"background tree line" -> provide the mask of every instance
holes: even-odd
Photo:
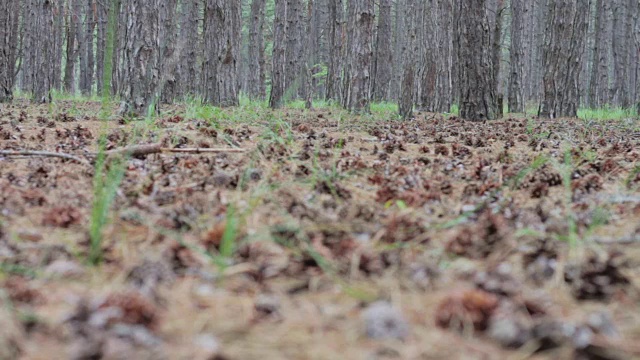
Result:
[[[207,0],[3,0],[0,6],[0,102],[9,101],[15,89],[31,94],[33,101],[50,101],[51,90],[87,95],[113,95],[123,99],[131,113],[142,116],[164,104],[194,96],[216,106],[235,106],[241,92],[253,99],[267,100],[274,109],[294,99],[302,99],[310,106],[315,99],[331,100],[355,112],[367,112],[372,101],[398,102],[401,115],[410,117],[414,109],[445,113],[458,104],[462,118],[488,120],[501,117],[505,104],[511,112],[523,112],[528,104],[544,117],[576,116],[577,107],[633,107],[639,102],[639,0]],[[113,51],[106,51],[112,39]]]

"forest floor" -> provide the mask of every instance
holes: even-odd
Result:
[[[67,100],[37,107],[21,100],[0,108],[0,150],[36,150],[67,153],[89,161],[84,163],[55,158],[0,156],[0,359],[442,359],[624,359],[640,357],[640,123],[632,118],[609,121],[566,119],[547,121],[519,115],[488,123],[463,122],[454,116],[420,113],[414,121],[399,122],[390,114],[356,118],[332,107],[315,110],[288,109],[274,112],[259,106],[225,110],[189,105],[170,107],[163,116],[145,121],[99,121],[100,103]],[[242,148],[244,153],[162,153],[123,159],[110,155],[101,169],[100,138],[107,150],[160,142],[166,148]]]

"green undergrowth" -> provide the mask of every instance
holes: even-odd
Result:
[[[253,99],[243,94],[239,98],[239,106],[230,108],[221,108],[205,104],[201,97],[190,96],[175,104],[184,109],[179,115],[189,118],[202,119],[217,124],[221,122],[238,123],[249,123],[268,120],[268,114],[275,113],[268,107],[268,100]],[[639,115],[636,108],[626,108],[606,106],[601,108],[582,108],[578,110],[578,118],[590,121],[617,121],[633,119],[638,119]],[[79,93],[68,93],[58,90],[52,90],[51,94],[52,104],[48,105],[52,112],[57,112],[61,102],[69,103],[99,102],[102,98],[97,95],[86,96]],[[377,102],[370,105],[371,114],[362,116],[369,120],[398,120],[398,104],[393,102]],[[312,100],[312,109],[332,112],[337,117],[344,118],[348,113],[336,102],[320,99]],[[281,109],[274,112],[287,112],[291,110],[302,111],[308,111],[305,100],[291,100]],[[15,90],[14,99],[30,100],[30,93]],[[532,104],[526,107],[525,115],[533,115],[537,113],[538,107]],[[459,106],[454,103],[449,111],[443,115],[459,115]],[[509,116],[508,109],[505,105],[505,114]],[[117,104],[118,100],[114,99],[111,104]]]
[[[578,118],[585,120],[608,121],[616,120],[617,121],[629,119],[637,119],[638,115],[637,110],[633,108],[628,109],[611,107],[603,107],[605,108],[589,109],[586,108],[578,110]]]

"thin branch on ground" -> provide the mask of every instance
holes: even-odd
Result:
[[[108,151],[107,156],[125,155],[130,156],[141,156],[160,153],[181,153],[194,154],[217,153],[244,153],[246,150],[239,148],[164,148],[159,144],[148,144],[146,145],[140,145],[129,147]]]
[[[69,154],[52,152],[42,151],[18,150],[14,151],[10,150],[0,150],[0,156],[11,157],[49,157],[60,158],[73,161],[79,163],[90,166],[92,165],[85,159],[74,156]]]
[[[129,147],[107,151],[106,155],[110,157],[122,155],[131,156],[141,156],[160,153],[172,153],[195,154],[220,153],[244,153],[246,150],[239,148],[164,148],[159,144],[148,144]],[[91,166],[91,163],[87,160],[70,154],[44,151],[18,150],[0,150],[0,156],[9,157],[51,157],[64,159],[73,161],[84,165]],[[90,154],[96,157],[97,154]]]

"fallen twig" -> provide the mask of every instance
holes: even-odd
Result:
[[[119,149],[108,151],[107,156],[123,155],[132,156],[141,156],[165,152],[166,153],[187,153],[191,154],[212,153],[242,153],[246,150],[239,148],[164,148],[159,144],[149,144],[145,145],[140,145]]]
[[[178,149],[172,148],[164,148],[159,144],[149,144],[145,145],[140,145],[112,150],[106,152],[107,157],[112,157],[121,155],[134,157],[160,153],[183,153],[194,154],[217,153],[242,153],[246,150],[239,148],[182,148]],[[0,156],[11,157],[25,156],[26,157],[53,157],[65,159],[77,162],[88,166],[92,166],[88,160],[70,154],[42,151],[18,150],[20,151],[4,150],[0,150]],[[93,156],[99,155],[94,153]]]
[[[108,157],[120,155],[133,156],[140,156],[159,153],[163,150],[160,144],[148,144],[146,145],[141,145],[112,150],[105,152]]]
[[[138,145],[114,150],[110,150],[105,153],[107,157],[111,157],[119,155],[134,156],[141,156],[162,153],[202,154],[211,153],[244,153],[245,149],[225,149],[221,148],[217,149],[203,148],[186,148],[182,149],[164,148],[159,144],[148,144],[146,145]],[[29,156],[52,157],[74,161],[83,165],[92,166],[88,160],[69,154],[44,151],[18,150],[0,150],[0,156],[14,157],[19,156]],[[92,156],[97,156],[97,153],[93,153]]]
[[[193,153],[197,154],[202,153],[244,153],[246,149],[238,148],[162,148],[161,151],[171,153]]]
[[[598,237],[593,239],[596,243],[603,244],[629,244],[640,243],[640,236],[626,236],[628,237],[616,238],[604,238]]]
[[[52,152],[40,151],[19,150],[19,151],[4,150],[0,150],[0,156],[13,157],[21,156],[30,157],[51,157],[60,158],[77,162],[86,165],[91,166],[90,162],[85,159],[74,156],[69,154]]]

